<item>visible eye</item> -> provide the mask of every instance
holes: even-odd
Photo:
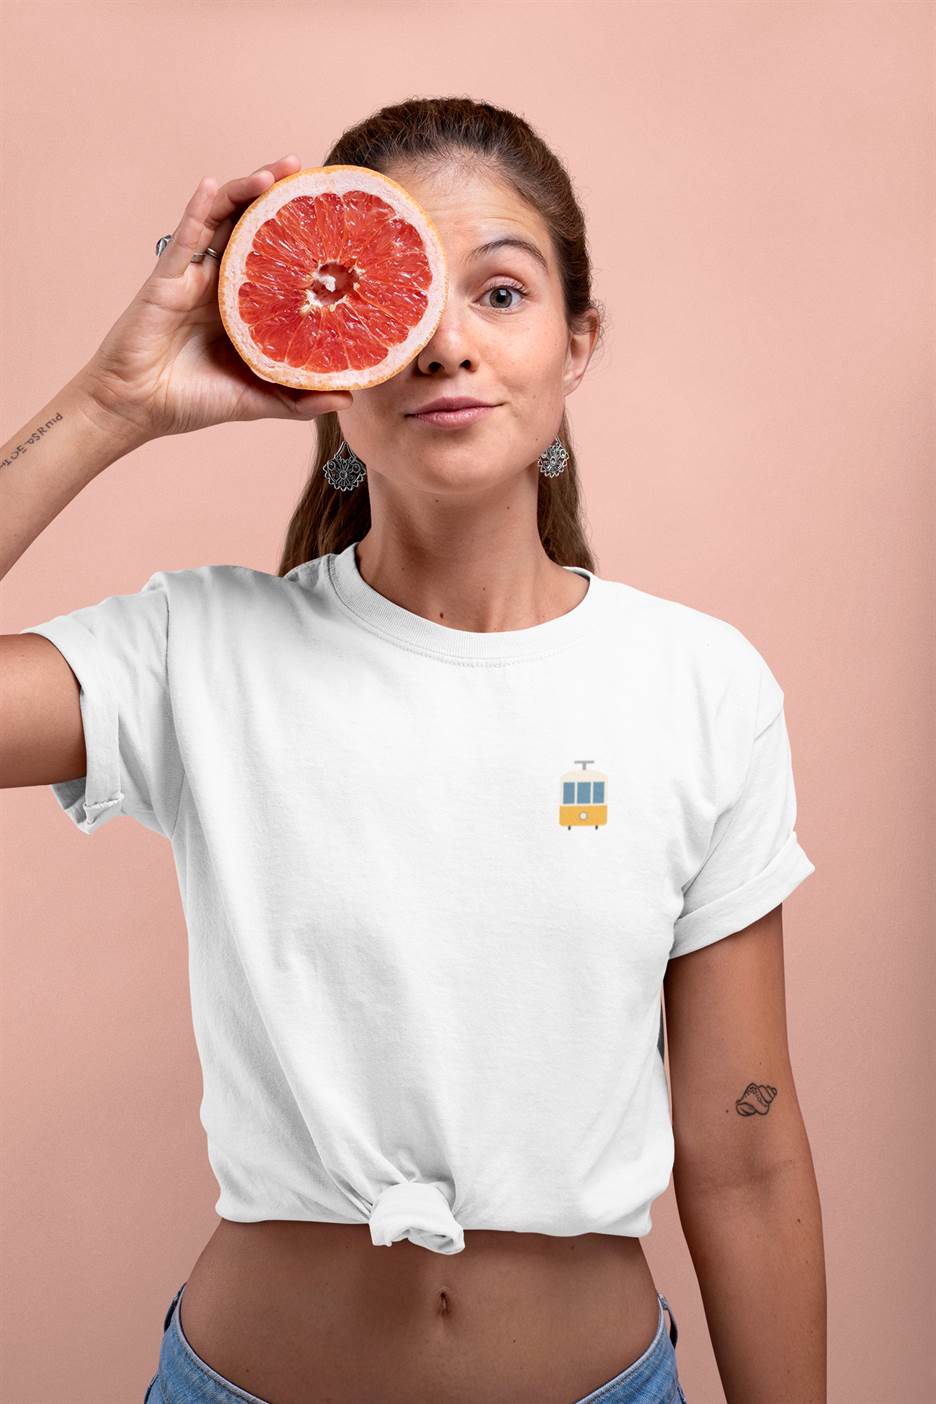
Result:
[[[509,291],[520,294],[525,300],[528,295],[528,290],[521,284],[517,282],[506,282],[493,286],[486,290],[483,296],[488,296],[496,292]],[[513,305],[506,305],[502,303],[499,307],[495,307],[491,310],[500,310],[509,311],[513,310]]]

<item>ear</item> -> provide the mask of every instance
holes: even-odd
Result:
[[[584,376],[597,342],[600,329],[600,318],[596,309],[590,307],[583,316],[583,329],[569,334],[564,381],[565,394],[569,395],[577,388]]]

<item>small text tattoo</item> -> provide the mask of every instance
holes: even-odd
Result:
[[[773,1100],[777,1094],[777,1088],[767,1085],[760,1085],[750,1082],[735,1104],[737,1113],[742,1116],[761,1115],[766,1115]]]
[[[9,455],[0,460],[0,469],[10,466],[17,458],[28,451],[29,446],[39,441],[43,435],[49,432],[53,426],[63,420],[63,414],[59,410],[52,418],[40,425],[21,443],[16,444]]]

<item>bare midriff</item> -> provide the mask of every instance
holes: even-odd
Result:
[[[639,1239],[596,1234],[573,1237],[467,1230],[463,1252],[443,1255],[405,1240],[374,1246],[367,1226],[287,1221],[233,1222],[222,1219],[189,1275],[181,1301],[180,1323],[192,1350],[218,1374],[270,1404],[358,1404],[365,1398],[387,1404],[480,1404],[514,1404],[525,1398],[573,1404],[639,1359],[653,1340],[659,1320],[656,1288]]]

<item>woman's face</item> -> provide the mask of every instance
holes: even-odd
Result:
[[[559,275],[546,226],[536,211],[508,189],[470,167],[452,165],[439,174],[421,175],[410,167],[393,167],[385,173],[408,191],[433,219],[448,260],[449,284],[446,305],[434,336],[408,366],[385,382],[353,393],[353,406],[339,413],[340,433],[372,474],[384,475],[390,484],[434,490],[490,486],[530,467],[553,440],[559,428],[565,400],[582,378],[597,336],[597,315],[590,332],[574,336],[567,331]],[[407,416],[427,403],[442,396],[469,396],[495,406],[473,423],[443,429]],[[506,237],[527,240],[541,252],[546,266],[528,252],[509,245],[478,255],[481,245]]]

